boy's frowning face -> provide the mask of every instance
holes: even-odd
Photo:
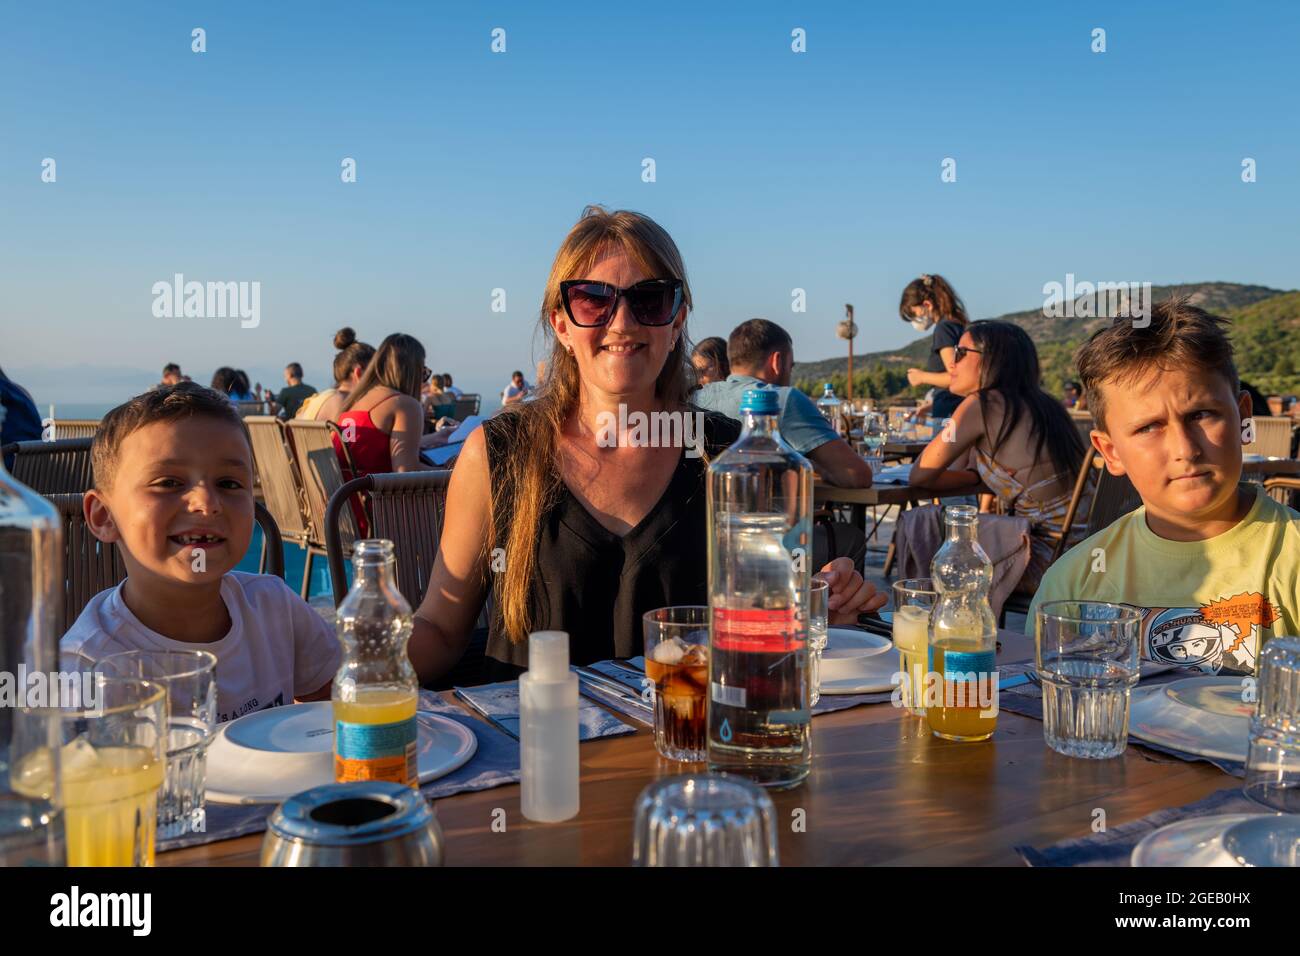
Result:
[[[186,419],[151,423],[123,438],[117,457],[118,464],[110,488],[90,493],[107,508],[88,502],[87,511],[91,527],[101,539],[118,542],[131,577],[146,580],[151,576],[184,583],[215,582],[242,560],[251,540],[254,511],[252,459],[248,442],[238,427],[211,417],[197,416]]]
[[[1242,468],[1241,421],[1251,413],[1248,394],[1234,394],[1225,376],[1197,369],[1166,371],[1155,369],[1135,381],[1121,384],[1110,381],[1100,384],[1105,403],[1106,432],[1094,432],[1094,439],[1112,474],[1127,474],[1149,510],[1161,518],[1181,525],[1218,514],[1234,502]]]

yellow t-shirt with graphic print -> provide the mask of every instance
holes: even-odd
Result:
[[[1142,628],[1142,659],[1177,665],[1206,674],[1253,674],[1262,644],[1273,636],[1300,634],[1300,514],[1268,497],[1261,486],[1251,485],[1257,498],[1246,516],[1231,530],[1210,539],[1192,542],[1171,541],[1155,535],[1147,525],[1144,506],[1120,518],[1067,552],[1047,571],[1035,596],[1026,622],[1026,633],[1035,633],[1036,610],[1042,603],[1058,600],[1089,600],[1136,605],[1146,610]]]

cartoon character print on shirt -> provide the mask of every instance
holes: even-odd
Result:
[[[1260,592],[1245,592],[1195,607],[1149,609],[1143,621],[1143,656],[1156,663],[1174,665],[1204,674],[1234,673],[1253,674],[1263,630],[1272,626],[1280,617],[1276,608]]]

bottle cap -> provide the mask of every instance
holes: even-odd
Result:
[[[533,631],[529,637],[529,673],[534,680],[553,681],[566,678],[569,673],[569,636],[566,631]]]
[[[742,396],[740,411],[761,414],[777,414],[780,408],[779,395],[775,389],[760,388],[758,389],[746,389]]]

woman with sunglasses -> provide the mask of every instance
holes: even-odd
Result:
[[[962,399],[949,426],[928,445],[912,468],[909,483],[942,493],[980,481],[1001,501],[1005,515],[1027,517],[1030,527],[1029,565],[1014,590],[1032,594],[1052,559],[1085,452],[1084,443],[1064,407],[1042,389],[1038,354],[1027,332],[1010,322],[978,321],[967,326],[954,351],[950,388]],[[998,522],[999,515],[980,515],[981,524]],[[1083,533],[1082,525],[1071,528],[1071,536]]]
[[[425,598],[416,614],[409,655],[425,683],[447,673],[461,658],[489,591],[492,597],[485,676],[498,679],[516,675],[527,666],[527,637],[534,630],[567,630],[573,664],[639,655],[643,648],[642,613],[664,606],[708,604],[705,466],[740,434],[736,423],[687,404],[692,379],[685,322],[692,300],[681,255],[664,229],[642,214],[589,207],[563,242],[553,262],[542,302],[539,330],[550,344],[546,375],[532,401],[513,404],[468,436],[451,478],[440,547]],[[607,414],[618,416],[621,406],[625,414],[679,413],[703,416],[703,457],[686,455],[686,448],[608,441]],[[844,621],[884,602],[844,558],[830,564],[832,614]]]

